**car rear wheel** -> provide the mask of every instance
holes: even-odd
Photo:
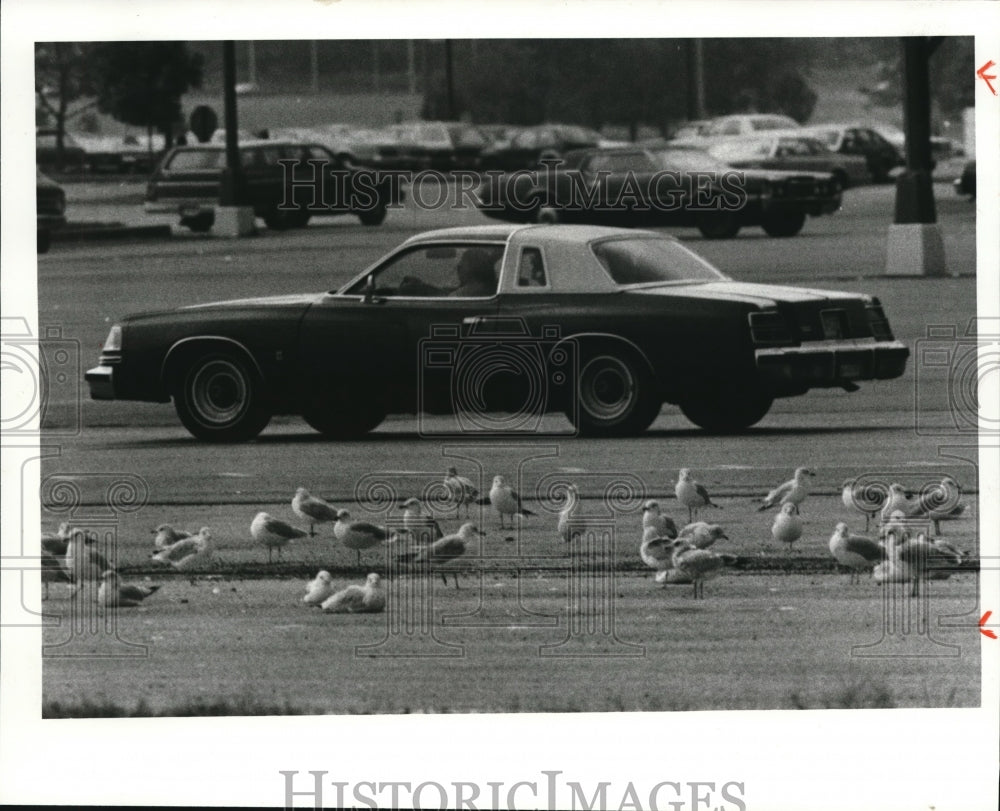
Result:
[[[385,418],[386,414],[383,409],[373,404],[358,403],[350,405],[329,402],[312,405],[304,411],[303,418],[309,426],[328,438],[339,440],[361,438],[377,427]]]
[[[744,385],[719,385],[692,391],[681,400],[680,407],[685,416],[692,422],[705,430],[716,433],[731,433],[741,431],[759,422],[767,413],[773,403],[773,397],[754,383],[748,383]]]
[[[185,226],[195,233],[204,233],[209,231],[212,227],[214,223],[214,212],[206,212],[190,217],[182,218],[181,225]]]
[[[173,393],[175,408],[182,423],[189,432],[199,439],[212,442],[234,442],[248,440],[258,435],[269,422],[271,414],[264,402],[262,382],[246,360],[233,353],[220,352],[202,355],[190,363],[180,376]]]
[[[385,220],[387,213],[387,209],[385,205],[381,203],[372,208],[359,212],[358,216],[361,223],[366,226],[376,226],[381,224]]]
[[[805,212],[786,212],[767,216],[762,223],[762,228],[770,237],[789,237],[797,235],[802,229],[805,223],[806,217]]]
[[[657,393],[652,375],[640,360],[628,354],[615,351],[599,351],[586,356],[581,364],[577,386],[577,411],[573,418],[580,433],[589,436],[624,436],[638,434],[647,429],[659,413],[662,403]]]
[[[702,215],[697,224],[698,229],[706,239],[726,239],[735,237],[740,230],[741,226],[736,216],[729,211]]]

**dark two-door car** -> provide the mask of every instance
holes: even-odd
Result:
[[[376,427],[388,413],[565,412],[583,435],[630,435],[648,428],[665,402],[676,404],[696,424],[713,431],[741,430],[761,420],[777,397],[797,396],[819,386],[856,390],[858,381],[899,377],[904,371],[908,349],[894,338],[879,300],[867,295],[734,282],[671,236],[640,230],[564,225],[496,225],[445,229],[414,236],[336,291],[212,303],[131,316],[112,327],[97,366],[85,374],[93,398],[174,402],[179,418],[192,434],[207,441],[242,441],[257,435],[275,414],[301,414],[311,426],[332,437],[356,437]]]
[[[815,216],[835,212],[841,204],[840,188],[829,174],[736,169],[716,159],[695,144],[653,143],[625,148],[576,150],[541,170],[503,175],[487,174],[477,192],[477,204],[489,217],[516,222],[561,222],[635,226],[671,225],[697,227],[706,238],[733,238],[744,226],[761,226],[771,237],[793,236],[801,231],[808,215]]]

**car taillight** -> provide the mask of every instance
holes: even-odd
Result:
[[[102,353],[117,353],[121,352],[122,344],[122,329],[120,325],[113,325],[102,348]]]
[[[759,346],[782,345],[793,343],[790,331],[783,315],[777,311],[758,311],[749,313],[749,322],[751,337],[754,344]]]
[[[879,301],[876,299],[869,303],[866,307],[869,325],[873,336],[876,340],[893,340],[894,337],[887,318]]]

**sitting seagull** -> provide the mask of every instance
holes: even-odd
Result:
[[[639,552],[641,560],[648,566],[656,571],[655,580],[658,583],[666,584],[669,574],[673,569],[673,538],[661,536],[655,527],[651,526],[645,529]]]
[[[141,586],[121,583],[118,574],[113,569],[103,573],[102,581],[98,593],[98,605],[107,608],[121,608],[138,606],[147,598],[160,589],[161,585]]]
[[[445,487],[448,491],[451,502],[455,505],[456,513],[455,518],[459,518],[459,509],[463,504],[466,509],[466,517],[469,517],[469,505],[478,501],[479,492],[470,479],[459,475],[455,467],[449,467],[444,480]]]
[[[679,477],[675,487],[675,494],[677,498],[689,511],[689,522],[693,521],[700,508],[707,506],[718,508],[712,501],[705,487],[692,478],[689,468],[682,468],[679,472]]]
[[[758,511],[764,511],[778,504],[783,504],[791,503],[798,508],[808,495],[808,488],[806,476],[815,476],[814,472],[804,467],[800,467],[795,470],[793,478],[774,488],[767,495]]]
[[[292,509],[299,518],[309,523],[309,536],[315,536],[314,525],[333,522],[337,521],[337,511],[323,499],[313,496],[303,487],[298,487],[291,503]]]
[[[734,565],[736,561],[735,556],[718,554],[708,550],[695,548],[685,540],[678,538],[671,542],[673,549],[672,562],[675,569],[681,574],[690,578],[694,586],[694,598],[698,599],[699,595],[704,599],[704,582],[719,575],[726,566]]]
[[[397,558],[401,561],[427,565],[428,571],[435,570],[439,572],[445,585],[447,584],[446,573],[443,569],[447,564],[463,556],[473,541],[478,538],[486,536],[472,522],[463,524],[457,533],[445,536],[429,546],[403,553]],[[458,572],[453,570],[453,575],[456,588],[459,589]]]
[[[776,515],[771,528],[772,537],[778,542],[788,544],[788,552],[791,553],[793,543],[803,535],[803,524],[796,505],[792,503],[785,503]]]
[[[306,593],[301,602],[311,606],[318,607],[325,601],[334,594],[335,588],[333,584],[332,577],[329,572],[325,570],[321,570],[317,575],[315,579],[309,582],[306,587]]]
[[[856,479],[848,479],[843,482],[841,496],[842,502],[847,509],[853,509],[863,513],[866,519],[865,531],[869,531],[871,519],[882,509],[886,496],[873,487],[865,484],[860,477]]]
[[[71,533],[70,523],[66,522],[62,522],[56,532],[52,533],[43,532],[41,536],[41,547],[42,551],[54,556],[61,557],[65,556],[66,550]]]
[[[873,571],[878,564],[885,560],[887,555],[885,547],[881,544],[863,535],[851,534],[845,522],[839,522],[829,540],[829,548],[831,553],[840,564],[851,569],[850,583],[858,582],[862,571]]]
[[[49,596],[49,584],[52,582],[62,582],[71,583],[72,581],[69,573],[64,566],[64,558],[55,555],[47,551],[43,548],[40,555],[41,561],[41,578],[43,586],[43,594],[42,599],[47,600]]]
[[[566,488],[566,502],[559,516],[557,526],[559,534],[564,542],[569,542],[585,533],[588,527],[588,520],[579,514],[580,499],[577,487],[573,484],[569,484]]]
[[[375,573],[368,573],[365,586],[350,585],[328,597],[321,605],[322,612],[330,613],[378,613],[384,611],[386,600],[386,593],[379,574]]]
[[[654,500],[647,500],[642,508],[643,516],[642,518],[644,531],[650,527],[654,527],[660,537],[676,538],[678,534],[676,525],[672,518],[662,513],[658,502]]]
[[[704,522],[693,522],[683,527],[676,537],[687,541],[697,548],[706,549],[720,539],[728,539],[721,525]]]
[[[265,512],[259,512],[252,521],[251,528],[251,534],[254,540],[266,546],[268,551],[268,562],[272,563],[272,553],[274,549],[278,549],[278,557],[280,561],[282,548],[292,540],[300,538],[307,537],[307,533],[283,521],[274,518]]]
[[[907,580],[912,582],[911,597],[919,597],[919,581],[931,578],[938,572],[961,564],[961,559],[954,557],[951,553],[929,541],[925,533],[920,532],[912,538],[907,534],[898,535],[896,530],[891,530],[887,535],[887,554],[889,565],[887,573],[889,580]]]
[[[366,521],[352,521],[350,513],[342,508],[338,513],[337,522],[334,527],[334,533],[337,538],[345,547],[357,551],[357,565],[361,565],[361,551],[372,548],[395,538],[395,533],[391,532],[384,528]]]
[[[153,543],[155,548],[159,550],[171,545],[180,540],[191,537],[191,533],[181,530],[176,530],[169,524],[163,523],[150,532],[155,535]]]
[[[425,545],[441,538],[444,534],[438,522],[430,515],[425,512],[422,504],[418,498],[410,497],[400,507],[404,512],[402,524],[416,544]]]
[[[196,535],[181,539],[152,555],[152,560],[160,563],[169,564],[179,571],[185,571],[201,567],[211,559],[212,555],[211,533],[208,527],[202,527]]]
[[[512,515],[512,529],[513,527],[513,515],[534,515],[534,513],[522,506],[521,498],[517,492],[507,485],[503,476],[497,474],[494,478],[489,495],[490,502],[500,517],[500,528],[504,529],[504,515]]]

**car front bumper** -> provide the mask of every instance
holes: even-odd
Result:
[[[91,399],[98,400],[112,400],[116,399],[114,387],[114,371],[113,367],[105,365],[100,365],[87,371],[85,375],[85,380],[90,388]]]
[[[809,387],[836,387],[859,380],[888,379],[899,377],[904,373],[910,349],[900,341],[875,341],[871,339],[820,341],[801,346],[760,349],[755,351],[757,369],[764,379],[775,386],[802,385]]]

